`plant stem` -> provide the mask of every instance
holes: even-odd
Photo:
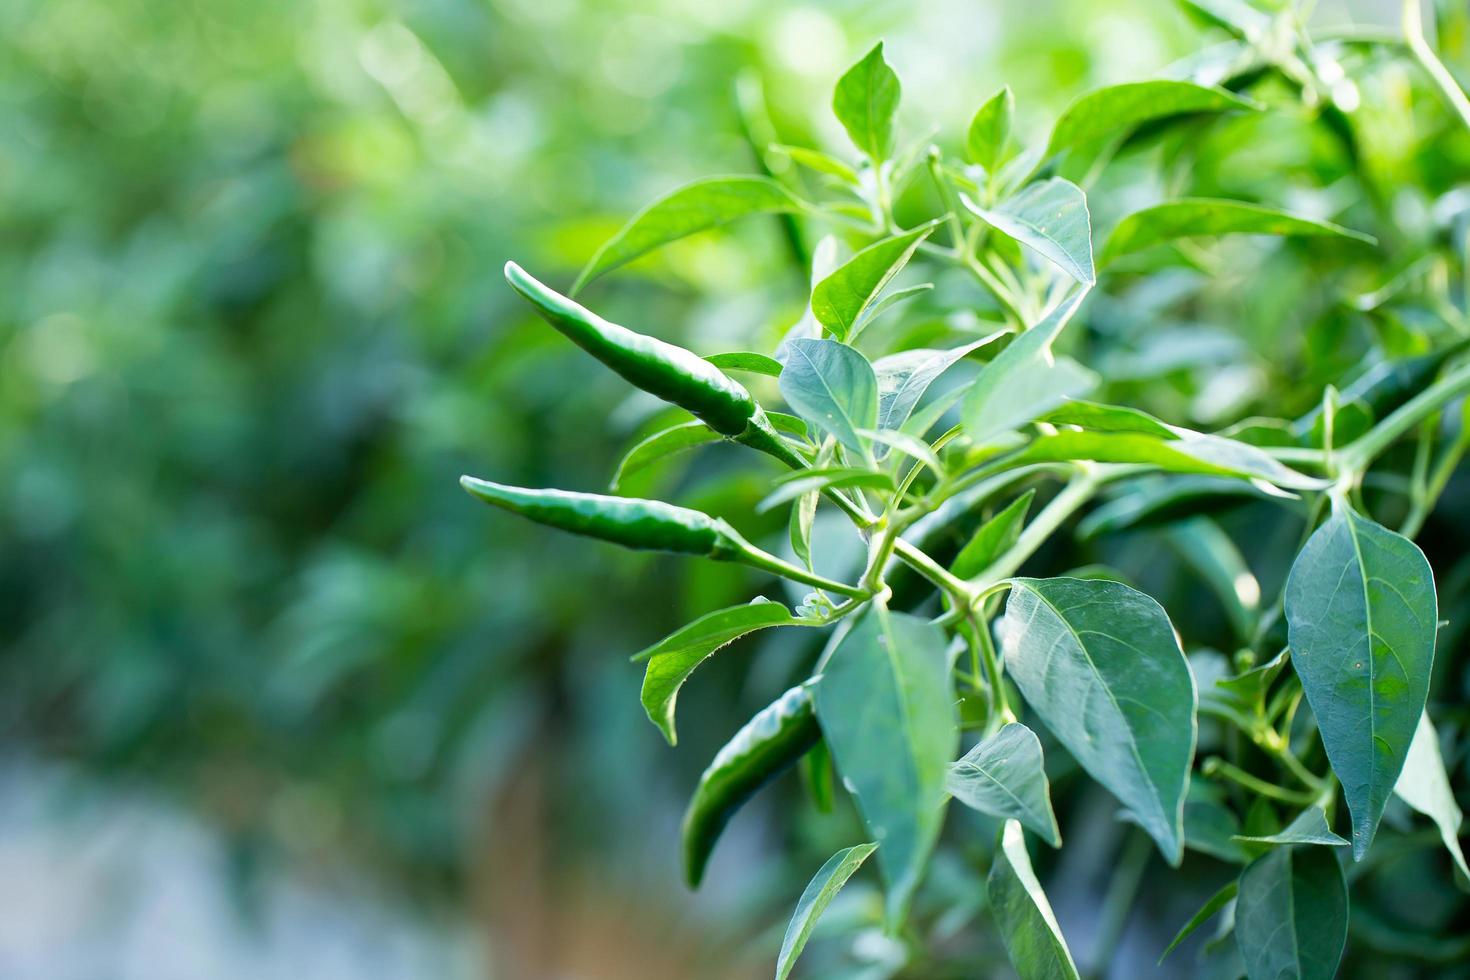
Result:
[[[1339,452],[1340,463],[1345,470],[1360,473],[1395,441],[1410,430],[1424,418],[1443,407],[1453,399],[1470,391],[1470,362],[1447,374],[1402,405],[1367,433]]]
[[[1090,975],[1105,976],[1134,905],[1139,887],[1153,849],[1152,840],[1141,830],[1133,827],[1115,865],[1114,872],[1103,902],[1097,938],[1090,956],[1091,964]]]
[[[1302,805],[1311,804],[1318,798],[1316,793],[1291,790],[1261,779],[1218,757],[1209,757],[1203,764],[1202,771],[1205,776],[1221,776],[1261,795],[1284,802]]]
[[[782,577],[841,595],[859,599],[869,599],[877,590],[841,583],[787,562],[747,542],[743,550],[742,563],[768,571]]]
[[[1470,101],[1453,76],[1429,45],[1423,31],[1422,16],[1419,0],[1402,0],[1402,25],[1408,47],[1416,59],[1440,90],[1446,101],[1466,126],[1470,128]]]
[[[967,607],[974,602],[976,590],[966,582],[953,575],[932,559],[928,554],[908,541],[899,538],[894,541],[893,551],[895,556],[933,584],[949,593],[959,605]]]

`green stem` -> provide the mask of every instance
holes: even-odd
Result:
[[[1108,967],[1112,960],[1119,940],[1134,906],[1145,869],[1152,854],[1153,846],[1149,837],[1141,829],[1133,828],[1114,867],[1113,875],[1103,902],[1098,933],[1091,955],[1091,975],[1100,977],[1109,975]]]
[[[969,619],[983,663],[986,679],[989,687],[991,711],[986,726],[986,735],[992,734],[1004,724],[1017,720],[1009,705],[1002,681],[1000,663],[986,617],[971,615]]]
[[[1422,494],[1417,497],[1400,530],[1401,535],[1411,538],[1417,536],[1467,450],[1470,450],[1470,426],[1461,429],[1455,441],[1445,451],[1428,480]]]
[[[1350,472],[1362,472],[1395,441],[1413,428],[1424,418],[1443,407],[1453,399],[1470,391],[1470,362],[1447,374],[1412,398],[1368,432],[1338,453],[1341,466]]]
[[[1218,757],[1211,757],[1203,763],[1202,771],[1205,776],[1221,776],[1261,795],[1284,802],[1300,805],[1307,805],[1316,801],[1318,794],[1311,792],[1294,791],[1259,778]]]
[[[771,572],[782,577],[841,595],[861,599],[868,599],[877,591],[859,586],[853,586],[830,579],[787,562],[745,541],[745,546],[742,550],[743,563]]]
[[[932,559],[927,553],[911,543],[898,537],[894,542],[893,551],[895,556],[933,584],[950,594],[960,607],[969,607],[975,600],[976,590],[963,580],[959,579]]]
[[[1423,31],[1421,10],[1419,0],[1402,0],[1402,26],[1408,46],[1416,59],[1439,89],[1449,106],[1455,111],[1466,126],[1470,128],[1470,101],[1453,76],[1429,45]]]

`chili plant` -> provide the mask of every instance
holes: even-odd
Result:
[[[1427,225],[1403,228],[1372,161],[1352,72],[1412,66],[1418,110],[1431,114],[1447,160],[1466,159],[1466,98],[1420,31],[1417,5],[1406,4],[1407,41],[1347,33],[1310,38],[1297,13],[1194,0],[1195,11],[1232,36],[1159,77],[1084,93],[1029,147],[1013,136],[1014,98],[1005,88],[982,103],[954,153],[925,136],[899,141],[900,82],[879,43],[838,80],[831,106],[856,153],[777,144],[757,146],[763,173],[698,180],[648,205],[593,256],[569,293],[673,241],[751,215],[779,215],[809,284],[804,311],[774,351],[697,354],[657,338],[661,324],[617,325],[509,263],[508,282],[550,325],[632,384],[688,413],[630,448],[613,484],[676,453],[733,440],[783,465],[756,511],[788,510],[789,534],[758,546],[717,517],[662,501],[463,480],[476,498],[540,522],[621,545],[743,563],[804,590],[710,612],[632,657],[644,667],[643,708],[672,744],[679,691],[706,659],[742,636],[773,628],[826,631],[808,674],[736,732],[697,782],[682,828],[686,879],[697,888],[728,819],[768,780],[801,762],[823,807],[822,773],[834,768],[867,834],[827,860],[798,899],[775,969],[787,977],[833,897],[871,856],[882,884],[887,948],[873,975],[969,975],[988,966],[946,939],[935,903],[916,903],[942,838],[985,883],[985,920],[1023,978],[1080,974],[1033,864],[1034,846],[1064,847],[1050,784],[1079,770],[1106,790],[1167,866],[1195,851],[1237,868],[1160,955],[1215,918],[1219,969],[1256,978],[1333,976],[1349,937],[1349,879],[1361,880],[1394,797],[1436,825],[1444,879],[1467,877],[1460,819],[1428,701],[1441,617],[1431,565],[1414,541],[1470,446],[1466,240],[1470,210],[1452,172]],[[1288,417],[1296,393],[1246,399],[1208,432],[1105,397],[1129,389],[1105,324],[1151,287],[1169,294],[1152,309],[1186,310],[1239,260],[1270,277],[1280,250],[1224,248],[1228,236],[1265,236],[1302,252],[1327,298],[1317,319],[1350,322],[1369,338],[1362,361],[1309,392],[1313,407]],[[1198,174],[1231,165],[1216,135],[1245,119],[1275,116],[1304,126],[1335,148],[1336,187],[1307,210],[1197,192]],[[1225,620],[1220,653],[1117,570],[1093,564],[1045,577],[1021,574],[1129,533],[1170,549],[1211,589]],[[1104,969],[1149,848],[1126,848],[1088,966]],[[824,553],[812,529],[830,513],[845,522],[867,557],[852,568]],[[991,818],[981,839],[943,831],[955,805]],[[1263,553],[1252,533],[1288,543]],[[1283,163],[1280,184],[1308,181]]]

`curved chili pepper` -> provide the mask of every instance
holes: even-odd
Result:
[[[521,488],[463,476],[460,483],[470,494],[490,504],[556,528],[616,543],[628,548],[690,554],[725,561],[736,561],[845,596],[868,597],[868,591],[835,581],[789,563],[751,544],[725,521],[694,510],[652,500],[558,490]]]
[[[721,434],[768,453],[797,468],[806,464],[777,433],[761,408],[745,387],[693,352],[610,322],[543,284],[513,262],[508,262],[504,269],[508,283],[556,329],[634,385],[687,410]]]
[[[617,543],[629,548],[693,554],[725,561],[738,557],[746,543],[726,522],[700,512],[657,501],[549,489],[537,490],[509,486],[465,476],[460,483],[472,495],[498,507],[560,529]]]
[[[684,817],[682,829],[686,878],[691,888],[699,885],[713,847],[734,812],[760,787],[801,758],[821,738],[810,691],[811,680],[789,690],[755,716],[718,752],[702,775]]]

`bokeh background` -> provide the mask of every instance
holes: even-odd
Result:
[[[678,878],[677,828],[686,793],[713,750],[784,682],[803,651],[777,643],[709,665],[681,699],[681,745],[670,750],[642,714],[632,653],[703,610],[748,596],[742,571],[624,553],[513,521],[469,500],[455,484],[463,472],[526,485],[601,489],[623,448],[655,421],[657,409],[518,307],[499,274],[510,257],[563,288],[597,245],[643,203],[692,177],[755,169],[738,104],[763,89],[781,140],[843,148],[827,108],[834,78],[880,36],[904,84],[903,131],[939,127],[951,143],[975,107],[1003,82],[1014,87],[1023,134],[1043,133],[1059,108],[1089,86],[1151,75],[1214,36],[1163,0],[953,0],[793,3],[770,0],[111,0],[8,0],[0,9],[0,766],[0,977],[634,978],[764,976],[794,897],[824,855],[821,833],[770,818],[800,787],[765,794],[734,822],[703,892],[690,897]],[[801,283],[775,219],[692,239],[589,290],[600,309],[701,350],[768,349],[802,304]],[[749,508],[772,473],[737,451],[712,450],[650,479],[761,534]],[[1394,24],[1396,3],[1321,3],[1320,22]]]

